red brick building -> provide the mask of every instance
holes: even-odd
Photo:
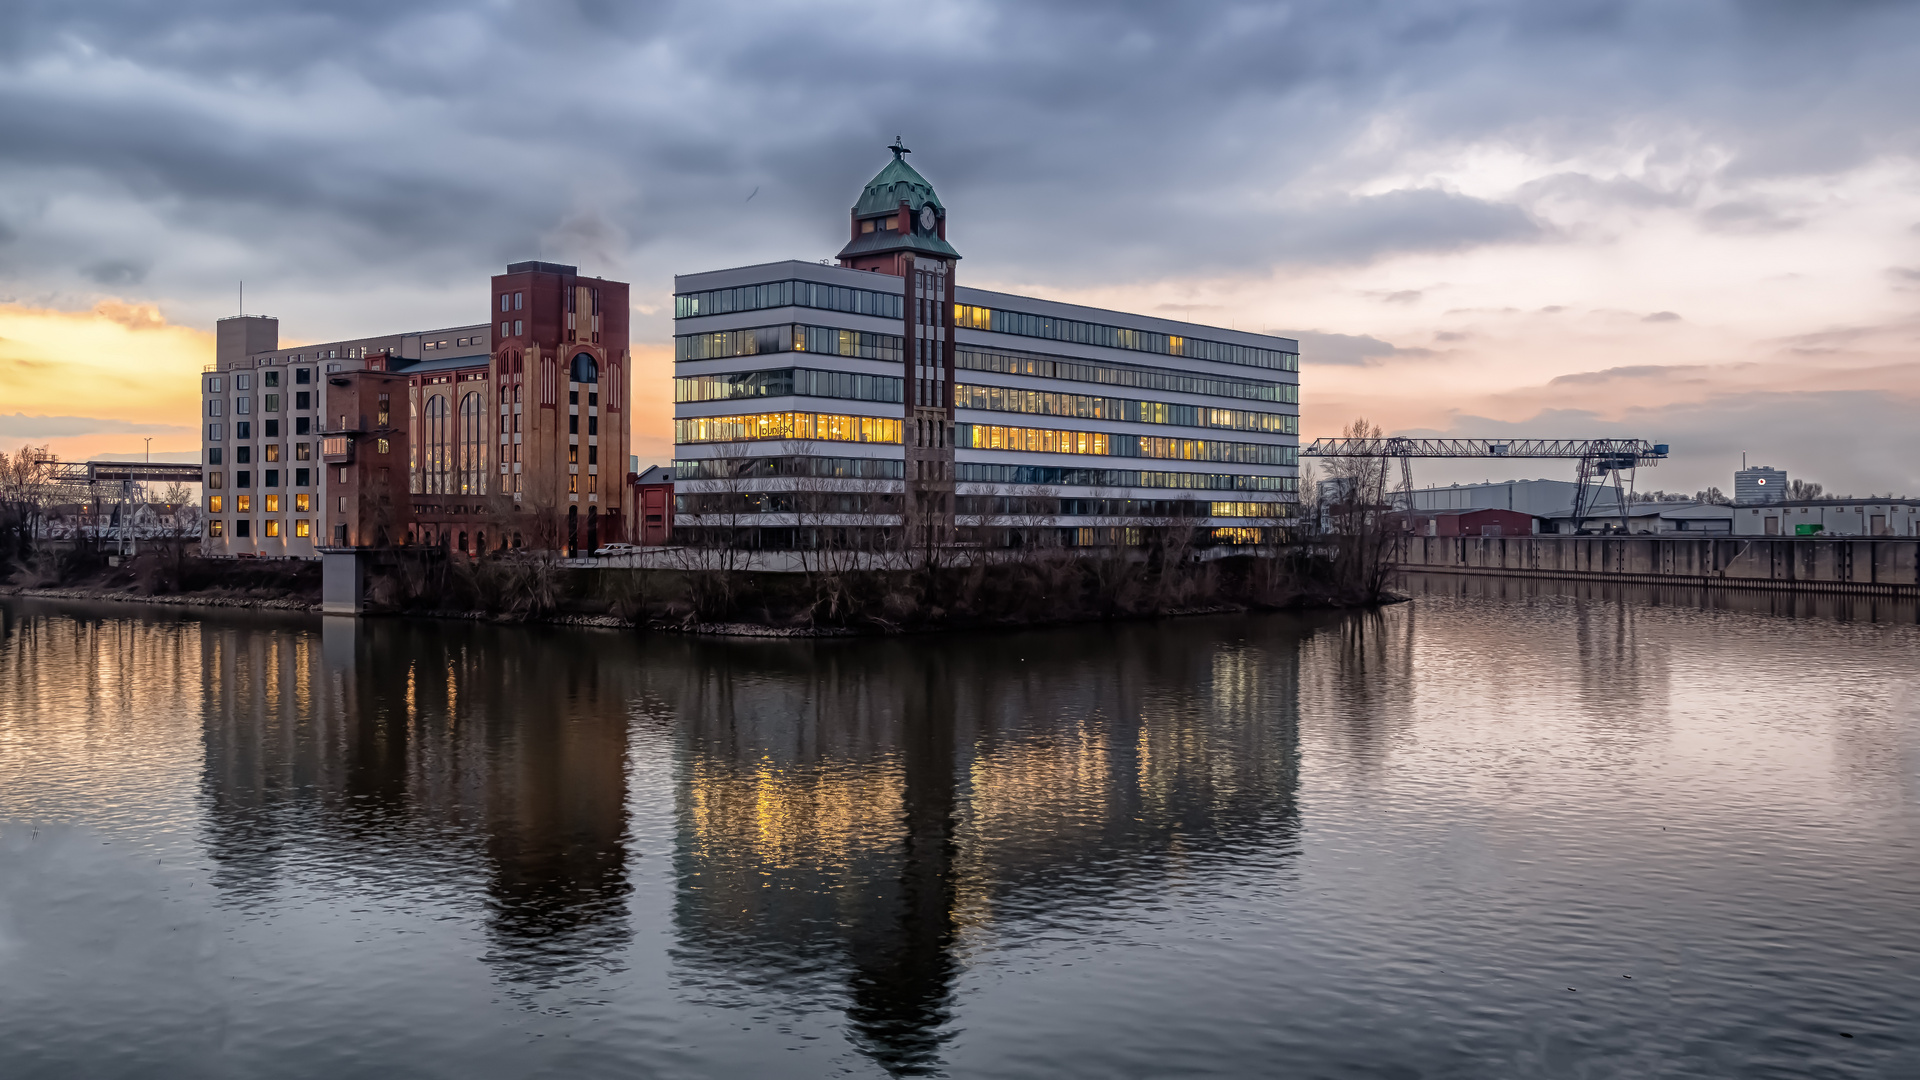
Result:
[[[485,323],[280,349],[277,320],[257,315],[221,320],[216,365],[201,377],[207,424],[203,439],[208,490],[226,497],[210,501],[206,546],[215,554],[313,556],[323,546],[435,545],[472,554],[518,547],[574,553],[629,536],[632,493],[625,480],[628,457],[629,301],[626,283],[580,276],[574,266],[524,261],[491,278]]]

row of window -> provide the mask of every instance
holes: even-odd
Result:
[[[291,523],[291,535],[301,539],[313,536],[314,522],[310,519],[294,519]],[[283,523],[277,519],[267,519],[262,524],[261,534],[269,539],[283,536]],[[251,520],[242,518],[234,521],[233,535],[237,538],[247,538],[251,537]],[[218,519],[208,520],[208,537],[225,537],[225,522]]]
[[[267,469],[260,472],[261,487],[276,488],[282,486],[281,482],[284,474],[290,487],[312,487],[317,479],[317,471],[310,468],[297,468],[291,470]],[[250,470],[234,470],[232,476],[234,489],[253,488],[254,472]],[[210,491],[225,489],[225,473],[220,470],[211,470],[206,475],[205,487]]]
[[[1015,389],[956,385],[954,403],[957,407],[997,411],[1297,435],[1299,417],[1291,415]],[[679,403],[795,395],[893,403],[900,403],[904,381],[897,377],[798,369],[762,371],[676,378],[674,399]]]
[[[315,496],[302,493],[290,496],[291,511],[298,513],[313,512]],[[263,513],[278,513],[282,511],[283,502],[288,501],[278,494],[266,494],[261,497]],[[233,496],[233,510],[237,513],[250,513],[253,509],[253,496],[243,494]],[[207,499],[207,512],[211,514],[222,514],[225,495],[210,495]]]
[[[421,409],[420,436],[413,444],[409,463],[410,491],[417,494],[485,494],[487,489],[486,448],[493,439],[481,392],[470,392],[462,396],[459,404],[457,442],[453,421],[453,407],[444,393],[429,394]]]
[[[1108,420],[1282,434],[1298,434],[1298,417],[1294,415],[1018,389],[993,386],[955,385],[954,406],[980,410]]]
[[[1285,403],[1298,403],[1299,385],[1192,375],[1166,369],[1049,358],[963,348],[956,350],[955,367],[961,369],[1103,384],[1143,389],[1251,399]]]
[[[281,420],[271,418],[261,421],[261,438],[279,438],[282,433]],[[291,434],[298,436],[313,434],[313,417],[294,417]],[[253,421],[235,421],[233,427],[235,440],[247,440],[254,438]],[[210,423],[207,428],[207,442],[224,442],[225,428],[224,423]]]
[[[1286,502],[1206,501],[1187,499],[1140,499],[1109,497],[1083,498],[1061,498],[1049,495],[960,495],[955,498],[954,513],[961,515],[988,517],[1040,517],[1063,516],[1155,518],[1284,518],[1293,516],[1294,505]]]
[[[283,395],[270,393],[261,395],[261,413],[276,413],[282,411]],[[297,391],[292,396],[292,410],[297,411],[310,411],[313,407],[313,393],[309,391]],[[232,398],[234,415],[246,415],[252,412],[252,397],[243,395]],[[207,403],[207,416],[223,416],[226,398],[208,398]]]
[[[805,307],[897,319],[904,318],[903,296],[893,293],[792,280],[675,295],[675,319],[788,306]]]
[[[961,423],[954,427],[954,446],[963,448],[1104,456],[1115,456],[1270,465],[1296,465],[1298,458],[1298,447],[1169,437],[1117,435],[1097,432],[1069,431]]]
[[[804,439],[899,444],[902,440],[902,419],[892,418],[789,412],[737,416],[675,419],[675,443],[680,444],[776,439]]]
[[[1189,490],[1254,491],[1295,492],[1298,488],[1297,477],[1253,476],[1210,473],[991,464],[962,462],[955,465],[955,479],[959,482],[1064,487],[1159,488]]]
[[[954,426],[954,446],[963,448],[1276,465],[1297,465],[1298,447],[1156,436],[1116,435],[1102,432],[1072,431],[961,423]],[[675,419],[675,444],[786,439],[901,443],[903,426],[900,419],[792,412]]]
[[[675,511],[679,514],[801,513],[810,514],[898,514],[901,510],[901,495],[896,492],[799,492],[793,491],[755,492],[715,492],[676,494]]]
[[[231,375],[234,391],[246,391],[253,388],[253,372],[238,372]],[[267,369],[259,372],[262,387],[268,389],[280,387],[282,371]],[[210,375],[207,379],[207,392],[216,395],[225,392],[226,375]],[[293,382],[298,385],[307,385],[314,381],[314,369],[310,368],[293,369]]]
[[[305,461],[313,459],[312,443],[295,443],[291,445],[291,460]],[[283,447],[278,443],[263,445],[261,460],[265,462],[276,462],[283,459]],[[252,446],[234,446],[232,464],[248,464],[252,462]],[[224,447],[210,447],[206,452],[208,465],[221,465],[226,463],[224,459]]]
[[[790,368],[786,369],[675,378],[675,402],[696,402],[793,395],[897,403],[903,401],[903,379],[899,377]]]
[[[675,337],[675,362],[797,351],[898,362],[904,358],[904,339],[900,336],[830,328],[795,325],[782,325]]]
[[[678,460],[674,462],[675,480],[744,479],[794,477],[863,480],[875,479],[904,480],[904,461],[900,459],[875,458],[819,457],[802,455],[774,457],[726,457]]]
[[[1292,371],[1298,371],[1298,353],[1294,353],[1019,312],[955,304],[955,323],[958,327],[1039,338],[1209,360],[1240,365]]]

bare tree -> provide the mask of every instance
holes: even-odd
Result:
[[[1397,557],[1401,534],[1388,510],[1388,462],[1386,458],[1354,457],[1333,459],[1329,469],[1334,481],[1333,504],[1328,508],[1331,584],[1346,597],[1370,604],[1385,595],[1385,584]],[[1342,433],[1348,439],[1379,439],[1382,433],[1379,427],[1358,417]]]
[[[0,452],[0,567],[9,562],[25,563],[35,551],[55,487],[47,461],[50,457],[46,448],[24,445],[11,455]]]
[[[703,620],[731,613],[743,575],[751,570],[756,557],[747,528],[760,520],[761,501],[750,487],[758,465],[748,444],[729,443],[716,446],[715,453],[701,459],[696,478],[676,484],[676,498],[684,497],[687,507],[676,515],[675,533],[683,541],[673,549],[673,564],[687,576],[692,620]]]

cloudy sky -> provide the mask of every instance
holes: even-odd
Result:
[[[676,3],[107,2],[16,0],[0,9],[0,446],[48,442],[65,455],[197,448],[195,372],[244,278],[248,311],[278,315],[287,343],[483,320],[488,276],[512,259],[551,258],[634,283],[642,459],[668,458],[670,295],[673,273],[835,252],[853,199],[898,132],[946,201],[966,283],[1300,337],[1307,434],[1329,434],[1361,414],[1401,433],[1645,436],[1672,443],[1676,457],[1641,485],[1689,490],[1727,482],[1742,453],[1845,492],[1920,491],[1920,5],[1895,2],[1432,0],[1266,3]],[[1480,479],[1479,464],[1423,467],[1426,479]]]

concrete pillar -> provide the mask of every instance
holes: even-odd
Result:
[[[366,553],[354,548],[322,548],[323,568],[322,613],[328,615],[357,615],[365,610]]]

